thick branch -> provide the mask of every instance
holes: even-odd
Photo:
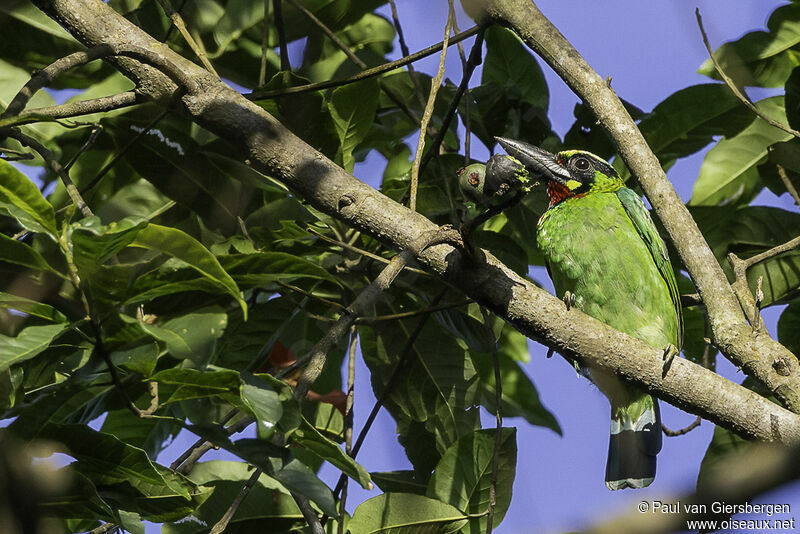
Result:
[[[661,350],[617,331],[574,309],[568,312],[562,302],[510,270],[488,253],[467,260],[448,244],[429,248],[417,258],[431,270],[518,328],[524,334],[562,352],[578,354],[584,363],[621,375],[671,403],[750,438],[788,443],[800,443],[800,417],[767,400],[687,360],[675,359],[664,375]],[[353,177],[285,129],[273,117],[194,64],[165,49],[162,55],[194,80],[203,90],[183,95],[183,112],[201,125],[241,149],[254,167],[280,180],[317,209],[374,236],[398,250],[406,249],[419,235],[437,228],[430,220],[401,206]],[[152,46],[152,39],[99,0],[35,0],[37,4],[89,46],[105,41]],[[788,353],[766,336],[752,336],[746,324],[743,329],[733,327],[722,334],[724,351],[734,348],[744,355],[761,354],[759,364],[768,366],[774,356]],[[154,74],[154,70],[133,61],[119,61],[120,68],[132,79]],[[152,82],[141,87],[157,102],[174,92],[175,85]],[[734,298],[736,313],[722,306],[722,318],[742,314]],[[716,291],[703,286],[706,297]],[[739,341],[724,336],[739,334]]]
[[[530,0],[488,0],[485,7],[485,18],[512,28],[529,47],[544,59],[578,96],[587,103],[601,124],[611,136],[627,166],[638,179],[650,202],[674,243],[706,306],[715,344],[731,361],[768,387],[791,411],[800,412],[800,369],[794,356],[784,347],[766,335],[756,336],[749,326],[727,278],[692,217],[667,178],[660,164],[619,99],[603,78],[597,74],[567,40]],[[771,365],[776,361],[785,361],[791,363],[786,375],[778,374]]]

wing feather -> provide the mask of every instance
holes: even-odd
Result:
[[[618,190],[616,194],[639,234],[647,246],[660,273],[667,285],[675,309],[678,327],[677,349],[681,350],[682,346],[684,325],[679,293],[673,269],[671,265],[666,247],[655,226],[649,213],[641,199],[635,192],[628,188],[623,187]]]

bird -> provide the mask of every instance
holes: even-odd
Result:
[[[555,154],[523,142],[505,138],[496,138],[509,155],[522,163],[532,174],[545,180],[549,205],[537,223],[537,243],[542,252],[557,294],[563,297],[568,309],[574,307],[602,322],[664,351],[665,360],[680,352],[683,333],[683,321],[678,288],[667,250],[640,196],[627,187],[614,168],[605,160],[589,152],[578,150],[566,150]],[[663,445],[658,401],[644,390],[608,372],[590,368],[581,370],[611,402],[611,426],[605,483],[610,490],[647,487],[656,476],[656,457]]]

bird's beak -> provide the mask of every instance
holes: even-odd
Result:
[[[517,159],[534,175],[542,176],[547,179],[562,184],[566,184],[566,181],[571,179],[571,176],[567,170],[559,164],[555,155],[547,151],[532,145],[519,141],[513,140],[508,138],[496,137],[496,139],[509,155]]]

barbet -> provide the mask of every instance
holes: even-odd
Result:
[[[627,187],[611,165],[594,154],[576,150],[564,151],[555,155],[531,145],[509,139],[497,138],[502,147],[536,176],[546,179],[550,207],[538,221],[537,238],[558,296],[563,295],[566,303],[611,326],[673,355],[681,348],[683,323],[678,289],[666,249],[641,198]],[[585,373],[609,399],[611,406],[611,432],[606,470],[606,486],[611,490],[646,487],[654,480],[656,472],[656,456],[662,445],[660,414],[657,400],[644,391],[608,373],[593,369],[583,369]]]

